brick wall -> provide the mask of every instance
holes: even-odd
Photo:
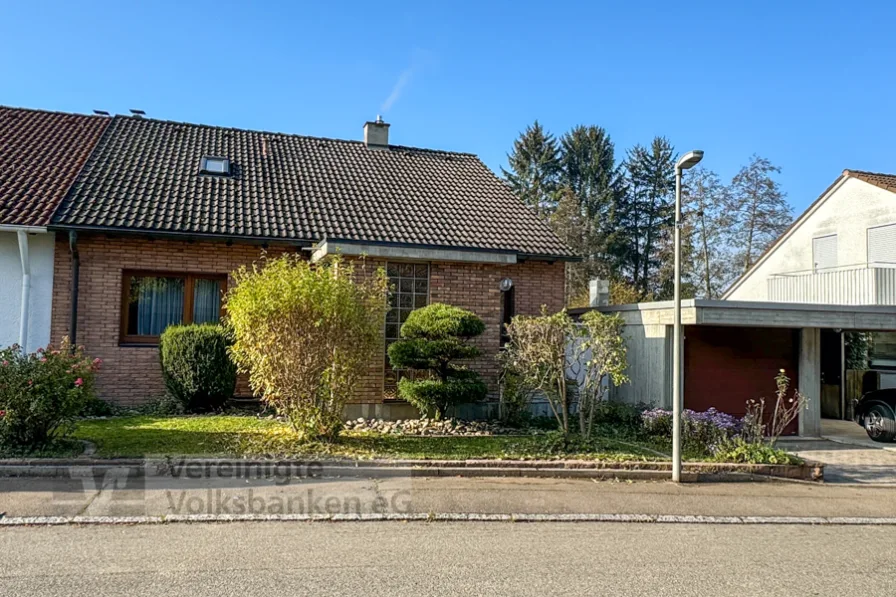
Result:
[[[169,271],[175,273],[228,274],[244,264],[250,264],[261,257],[263,249],[256,245],[235,245],[227,247],[224,243],[112,238],[97,235],[79,236],[78,243],[80,259],[77,342],[85,346],[89,356],[101,358],[104,362],[97,381],[99,396],[124,404],[137,404],[162,394],[164,389],[159,363],[158,349],[154,347],[119,346],[123,270]],[[57,235],[54,278],[51,336],[56,343],[69,332],[71,293],[71,258],[66,235]],[[271,247],[267,253],[274,256],[291,249]],[[237,393],[249,394],[246,382],[242,378]]]
[[[122,270],[137,270],[225,274],[261,258],[262,248],[252,245],[154,240],[89,235],[80,237],[78,243],[81,261],[78,315],[78,342],[84,345],[91,356],[103,358],[104,364],[98,379],[98,391],[102,397],[124,404],[137,404],[164,392],[156,347],[119,346]],[[430,302],[445,302],[472,310],[482,318],[487,330],[477,341],[484,354],[470,366],[483,374],[491,392],[496,392],[498,371],[494,355],[499,351],[502,297],[497,284],[507,276],[514,281],[516,314],[537,314],[544,304],[552,312],[564,306],[564,263],[531,262],[505,266],[497,265],[435,262],[430,265]],[[55,343],[68,334],[71,292],[71,259],[65,235],[59,235],[55,255],[52,327],[51,335]],[[382,349],[371,362],[361,382],[356,402],[375,403],[382,401],[383,360]],[[278,255],[292,248],[270,247],[268,255]],[[248,388],[242,379],[238,392],[248,394]],[[381,263],[367,265],[369,271]]]
[[[497,392],[498,367],[496,357],[499,350],[502,318],[502,295],[498,283],[504,278],[510,278],[514,284],[515,311],[517,315],[539,315],[543,304],[551,312],[559,311],[564,305],[564,262],[551,263],[531,261],[505,266],[485,264],[432,263],[430,273],[430,301],[450,304],[471,310],[482,318],[486,327],[485,332],[475,340],[483,355],[469,366],[482,374],[492,394]]]

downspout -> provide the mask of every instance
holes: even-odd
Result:
[[[17,236],[23,276],[22,281],[20,316],[20,321],[19,344],[23,352],[28,353],[28,342],[30,311],[31,273],[28,236],[26,232],[22,230],[17,230]]]
[[[79,281],[80,258],[77,246],[77,233],[74,231],[69,231],[69,246],[72,258],[72,264],[71,275],[72,279],[71,296],[70,323],[70,331],[69,336],[72,347],[77,345],[77,325],[78,303]]]

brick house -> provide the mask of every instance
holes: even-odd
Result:
[[[68,334],[105,362],[97,384],[103,398],[134,405],[164,392],[158,357],[158,336],[169,323],[218,321],[231,271],[269,255],[295,252],[314,262],[338,253],[384,266],[395,289],[384,325],[383,347],[370,366],[350,415],[408,417],[413,409],[394,395],[398,373],[390,368],[384,351],[411,310],[432,302],[445,302],[473,310],[486,322],[486,332],[478,339],[484,355],[470,366],[483,374],[493,395],[497,392],[496,355],[500,348],[502,323],[515,314],[537,314],[543,305],[553,312],[564,307],[564,264],[575,256],[475,155],[389,145],[389,125],[379,120],[364,124],[364,141],[346,141],[154,120],[140,117],[114,116],[47,228],[56,232],[51,336],[56,341]],[[238,393],[249,393],[241,382]]]

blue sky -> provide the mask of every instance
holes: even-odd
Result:
[[[895,2],[578,2],[250,2],[5,2],[0,27],[0,104],[83,112],[97,108],[120,114],[137,107],[158,118],[351,139],[361,138],[363,122],[383,112],[393,143],[474,152],[497,172],[518,132],[537,118],[556,135],[577,124],[597,124],[609,130],[620,158],[625,148],[665,134],[681,152],[695,147],[706,150],[705,165],[727,179],[756,152],[784,169],[779,179],[797,211],[807,206],[845,167],[896,173],[896,35]]]

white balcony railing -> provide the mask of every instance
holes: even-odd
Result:
[[[849,305],[896,305],[896,264],[874,264],[846,266],[814,271],[777,274],[770,277],[768,281],[769,300],[775,302],[788,302]]]

